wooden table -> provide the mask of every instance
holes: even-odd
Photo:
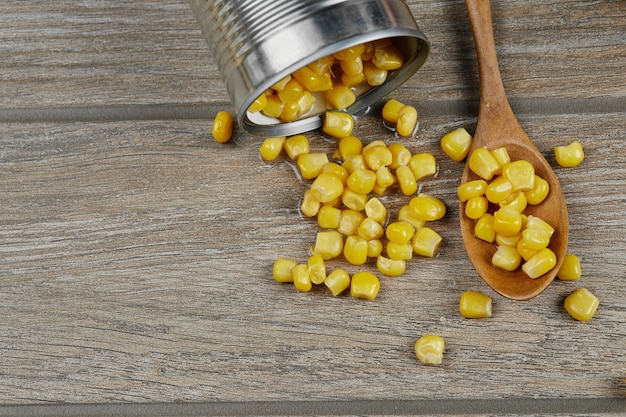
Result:
[[[583,277],[575,282],[556,281],[540,296],[528,302],[511,301],[492,292],[474,272],[462,246],[455,194],[463,166],[445,157],[438,140],[455,127],[474,129],[477,115],[478,83],[473,40],[462,1],[409,0],[408,4],[433,47],[427,64],[392,96],[419,108],[420,124],[416,136],[401,140],[412,152],[432,152],[439,164],[438,176],[422,182],[422,190],[440,197],[449,208],[445,218],[431,225],[444,237],[445,246],[437,259],[411,259],[403,277],[381,279],[381,292],[374,302],[333,296],[319,286],[308,294],[272,280],[272,264],[278,256],[305,262],[317,228],[314,220],[302,218],[297,208],[308,184],[297,179],[287,159],[267,164],[257,156],[261,140],[237,129],[230,144],[217,144],[209,136],[214,115],[231,104],[210,53],[186,1],[36,1],[4,0],[0,5],[0,358],[0,415],[289,415],[392,414],[501,415],[507,414],[626,415],[626,271],[624,267],[626,212],[626,4],[623,0],[493,1],[495,36],[505,86],[519,121],[557,171],[566,196],[570,215],[570,251],[581,257]],[[584,285],[602,300],[598,311],[589,323],[576,322],[563,310],[563,297]],[[458,297],[466,289],[480,290],[494,298],[494,317],[484,320],[466,320],[458,312]],[[424,367],[414,358],[413,343],[424,333],[439,333],[448,342],[442,366]],[[576,168],[559,168],[554,161],[553,147],[580,140],[587,154],[584,162]],[[396,140],[376,116],[359,117],[355,134],[367,142],[374,139]],[[336,144],[318,132],[308,134],[313,150],[332,153]],[[391,193],[387,206],[392,213],[409,200]],[[328,268],[347,266],[334,260]]]

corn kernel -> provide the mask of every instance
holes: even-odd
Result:
[[[252,113],[256,113],[264,109],[267,104],[267,96],[264,94],[262,94],[254,100],[252,104],[248,107],[248,111]]]
[[[554,149],[556,160],[559,165],[563,167],[574,167],[578,165],[583,161],[584,157],[584,151],[581,144],[577,140],[568,145],[555,147]]]
[[[339,155],[342,161],[344,161],[349,157],[361,154],[362,149],[363,145],[361,140],[353,136],[347,136],[340,139],[338,145]]]
[[[329,173],[336,175],[340,179],[345,186],[349,174],[345,168],[337,163],[333,162],[329,162],[323,167],[322,172]]]
[[[346,238],[344,245],[343,253],[346,260],[350,263],[354,265],[361,265],[366,262],[367,258],[368,248],[368,244],[366,239],[358,235],[351,235]]]
[[[424,226],[426,222],[425,220],[422,220],[415,217],[409,205],[404,205],[399,209],[398,216],[398,220],[411,224],[416,230]]]
[[[382,111],[382,116],[385,121],[391,123],[395,125],[398,120],[398,114],[401,108],[405,106],[403,103],[395,99],[390,99],[384,104]]]
[[[494,217],[491,213],[487,213],[478,219],[475,225],[474,230],[474,235],[478,238],[482,240],[490,243],[494,241],[496,233],[494,229]]]
[[[508,180],[512,185],[513,191],[524,190],[530,190],[534,188],[535,172],[533,165],[529,162],[525,160],[518,160],[505,165],[502,169],[502,176]]]
[[[318,212],[317,216],[317,220],[318,224],[321,228],[328,229],[336,229],[339,227],[341,215],[341,211],[339,208],[330,206],[321,206]]]
[[[286,283],[287,282],[293,282],[293,277],[292,270],[297,264],[297,262],[289,259],[279,258],[274,262],[273,269],[273,276],[276,282]]]
[[[382,242],[378,239],[373,239],[368,241],[368,257],[371,258],[376,258],[381,255],[382,252],[384,247]]]
[[[282,136],[283,137],[274,137],[266,138],[263,142],[261,146],[259,151],[262,158],[267,161],[272,161],[276,159],[280,154],[283,148],[286,137]]]
[[[599,305],[599,299],[586,288],[580,288],[575,291],[566,297],[564,301],[564,306],[566,310],[574,319],[585,322],[590,320],[595,313]]]
[[[443,338],[437,335],[430,334],[420,337],[415,344],[415,352],[417,357],[420,362],[426,365],[441,365],[445,347],[445,343]]]
[[[512,195],[513,191],[513,187],[512,183],[505,178],[500,176],[491,181],[486,188],[485,195],[490,203],[497,204],[507,199]]]
[[[343,292],[350,287],[350,277],[346,271],[342,269],[336,269],[327,275],[324,281],[324,283],[331,292],[332,296],[338,296]]]
[[[348,208],[358,211],[363,211],[368,200],[368,196],[364,194],[357,193],[346,187],[342,195],[342,203]]]
[[[492,265],[493,265],[507,271],[513,271],[517,269],[521,263],[521,257],[516,248],[511,246],[499,246],[496,251],[492,257]]]
[[[230,112],[226,111],[219,111],[214,119],[212,129],[212,134],[215,141],[219,143],[226,143],[231,139],[233,130],[233,118]]]
[[[493,226],[496,233],[506,236],[512,236],[520,233],[522,226],[522,219],[521,214],[512,208],[504,207],[494,213],[494,222]]]
[[[408,164],[417,182],[418,181],[427,177],[435,175],[437,172],[437,165],[435,157],[429,153],[420,153],[412,156]]]
[[[267,97],[265,107],[260,111],[265,115],[269,117],[279,118],[281,115],[284,107],[284,103],[281,100],[277,95],[272,95]]]
[[[286,102],[284,104],[280,117],[279,117],[282,122],[290,122],[295,120],[299,118],[301,114],[300,111],[300,107],[298,101],[294,99]]]
[[[412,239],[412,246],[413,252],[417,255],[434,258],[437,255],[442,245],[443,239],[436,231],[428,227],[422,227],[417,229]]]
[[[385,235],[390,241],[395,242],[401,244],[405,244],[411,241],[415,232],[415,228],[411,224],[401,221],[391,223],[386,227],[385,231]]]
[[[373,86],[379,86],[383,84],[386,80],[388,75],[388,70],[382,69],[379,68],[370,61],[363,62],[363,72],[366,81],[368,85]]]
[[[425,193],[422,193],[411,199],[409,205],[414,215],[418,219],[428,221],[433,221],[441,219],[446,214],[446,207],[444,203],[436,197]]]
[[[352,297],[372,300],[376,298],[380,288],[380,281],[374,274],[364,271],[356,273],[353,275],[350,288]]]
[[[396,169],[396,178],[401,191],[403,195],[407,196],[415,194],[417,191],[418,185],[415,177],[410,167],[408,166],[401,166]]]
[[[345,109],[351,105],[356,101],[356,97],[353,91],[348,86],[341,84],[335,84],[331,89],[325,92],[325,98],[328,104],[333,108],[339,110]],[[341,121],[341,127],[345,123],[347,123],[347,118]],[[337,136],[328,132],[325,132],[331,135],[337,137],[343,137],[341,136]],[[342,136],[347,136],[350,134],[348,133]],[[346,115],[348,113],[340,113]],[[353,129],[350,127],[350,131]]]
[[[317,177],[322,171],[325,165],[329,163],[328,157],[325,153],[321,152],[316,152],[314,153],[308,153],[302,154],[298,156],[296,164],[301,175],[305,179],[313,179]]]
[[[308,258],[307,265],[307,270],[309,274],[312,284],[322,284],[326,277],[326,266],[325,262],[321,256],[317,255],[312,255]]]
[[[551,225],[544,220],[539,217],[530,215],[527,219],[526,228],[542,229],[548,232],[549,236],[551,237],[555,230]]]
[[[381,167],[388,166],[392,163],[393,157],[391,150],[387,146],[381,145],[376,146],[363,148],[363,155],[366,163],[369,168],[373,171],[375,171]]]
[[[474,197],[484,195],[486,189],[488,185],[485,180],[480,179],[466,182],[460,185],[457,189],[457,194],[460,200],[460,201],[464,202]]]
[[[516,249],[524,261],[529,261],[538,251],[528,248],[526,244],[526,241],[520,238],[516,246]]]
[[[457,162],[464,160],[467,156],[471,147],[473,140],[472,136],[463,128],[459,128],[450,132],[443,136],[440,142],[441,148],[448,157]]]
[[[323,131],[327,134],[336,138],[340,139],[351,135],[354,125],[354,118],[349,114],[344,112],[334,111],[330,111],[325,114],[323,126]]]
[[[295,160],[301,155],[305,154],[310,152],[309,142],[306,136],[302,135],[294,135],[286,139],[283,146],[286,152],[290,159]]]
[[[288,75],[286,76],[277,82],[273,85],[272,84],[272,89],[276,91],[280,91],[284,89],[287,84],[292,78],[292,76],[290,75]]]
[[[376,185],[385,189],[393,185],[398,181],[392,172],[388,167],[380,167],[376,172]]]
[[[530,190],[525,190],[524,193],[527,199],[527,203],[533,205],[537,205],[544,201],[547,196],[549,192],[549,183],[544,179],[536,175],[535,178],[535,186]]]
[[[501,169],[497,161],[493,156],[486,148],[482,147],[474,150],[470,156],[468,161],[471,171],[485,180],[490,180],[497,173],[501,170]]]
[[[405,272],[406,268],[406,260],[395,260],[382,256],[378,256],[376,264],[378,271],[387,276],[400,276]]]
[[[350,175],[356,170],[361,169],[365,170],[368,169],[364,158],[362,154],[357,155],[349,157],[343,161],[342,165]]]
[[[316,177],[311,186],[310,190],[321,203],[327,203],[343,195],[344,187],[342,180],[334,174],[327,172],[322,172]]]
[[[535,250],[538,251],[548,246],[550,242],[550,236],[549,232],[543,229],[531,228],[526,228],[522,233],[522,238],[524,239],[526,247],[531,250]]]
[[[342,253],[343,247],[343,236],[337,231],[332,230],[330,231],[317,232],[315,243],[310,252],[315,255],[319,255],[326,260],[337,257]]]
[[[333,57],[339,60],[347,60],[354,59],[361,56],[365,50],[365,44],[358,44],[353,46],[352,46],[336,52],[333,55]]]
[[[376,48],[372,57],[372,62],[377,67],[381,69],[389,70],[393,70],[398,69],[404,64],[404,58],[401,50],[395,45],[392,44],[381,48]]]
[[[341,213],[340,222],[339,226],[336,230],[345,236],[348,236],[357,234],[359,226],[365,218],[364,214],[361,212],[349,209],[344,209]]]
[[[377,221],[371,218],[366,217],[359,226],[357,233],[360,237],[361,236],[367,240],[380,239],[384,235],[385,231],[382,225]]]
[[[344,72],[344,73],[341,74],[341,84],[350,87],[362,84],[366,81],[366,78],[364,72],[360,72],[356,74],[352,75],[348,75],[350,74]]]
[[[387,217],[387,212],[386,208],[378,198],[374,197],[370,198],[366,204],[364,209],[368,218],[370,218],[376,221],[381,224],[383,224]]]
[[[347,182],[347,186],[352,190],[357,193],[364,194],[369,194],[373,189],[377,179],[376,173],[370,170],[366,169],[357,168],[354,172],[352,172],[348,178]]]
[[[461,315],[466,318],[487,318],[492,316],[492,299],[485,294],[474,291],[464,291],[460,298],[459,307]]]
[[[297,101],[298,104],[300,117],[301,117],[309,113],[313,108],[315,104],[315,100],[313,96],[310,91],[304,91],[300,97]]]
[[[313,217],[317,215],[321,206],[320,201],[316,197],[316,195],[310,188],[303,193],[303,199],[301,203],[300,210],[305,217]]]
[[[508,246],[517,247],[518,243],[519,243],[522,237],[521,233],[516,235],[510,236],[506,236],[498,234],[495,235],[495,241],[497,245],[504,246]]]
[[[505,147],[500,147],[491,151],[491,153],[494,158],[497,162],[500,168],[500,170],[496,173],[500,175],[502,168],[503,168],[508,164],[510,163],[510,157]]]
[[[410,260],[412,257],[414,252],[411,243],[402,244],[391,241],[388,241],[386,245],[386,252],[388,257],[393,260]]]
[[[306,264],[298,264],[293,267],[292,272],[293,278],[293,282],[296,289],[301,292],[309,292],[312,288],[312,284],[310,276],[308,272],[308,268]]]
[[[557,277],[561,280],[576,280],[580,278],[582,274],[581,269],[580,260],[576,255],[572,254],[565,254],[562,265],[557,273]]]
[[[305,66],[295,71],[292,75],[305,89],[310,91],[314,91],[320,82],[319,74],[316,73],[308,67]]]
[[[468,218],[476,220],[483,216],[487,212],[489,203],[486,197],[481,195],[482,196],[473,197],[468,200],[465,205],[465,214]]]
[[[556,264],[556,255],[549,248],[545,248],[537,252],[533,257],[532,257],[522,265],[522,269],[530,278],[534,279],[544,275],[552,269]]]
[[[349,76],[355,76],[363,74],[363,62],[360,56],[352,56],[346,59],[340,59],[339,64],[344,74],[346,74]]]
[[[412,156],[410,151],[403,145],[399,143],[391,143],[388,147],[392,155],[392,162],[387,166],[391,169],[397,169],[398,167],[408,165],[410,160]]]
[[[396,129],[397,133],[401,136],[406,137],[410,136],[414,131],[417,125],[418,115],[416,109],[412,106],[406,105],[399,110],[398,115],[398,119],[396,125]]]
[[[499,202],[499,207],[508,207],[513,209],[521,213],[526,209],[527,205],[527,200],[526,196],[523,191],[516,191],[506,199]]]

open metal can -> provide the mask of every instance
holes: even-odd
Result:
[[[322,126],[325,109],[314,112],[303,118],[288,122],[248,112],[250,105],[276,83],[293,72],[315,61],[355,45],[390,38],[401,48],[405,59],[402,67],[391,72],[384,83],[361,92],[354,103],[344,110],[352,114],[362,111],[380,100],[407,80],[423,65],[429,53],[429,42],[418,28],[409,8],[403,0],[190,0],[191,6],[221,74],[232,102],[238,124],[249,133],[265,137],[291,135],[316,129]]]

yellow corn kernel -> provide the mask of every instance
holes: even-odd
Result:
[[[537,205],[544,201],[547,196],[549,192],[549,183],[544,179],[536,175],[535,178],[535,185],[533,189],[524,191],[528,204]]]
[[[365,218],[364,214],[361,212],[349,209],[344,209],[341,213],[340,222],[339,226],[336,230],[345,236],[354,235],[358,233],[358,229],[361,223]]]
[[[525,160],[517,160],[505,165],[502,169],[502,176],[508,180],[512,185],[513,191],[524,190],[530,190],[534,188],[535,172],[533,165],[529,162]]]
[[[336,59],[331,55],[319,59],[307,65],[307,67],[317,74],[321,75],[328,72],[334,63]]]
[[[373,273],[362,271],[354,274],[351,281],[351,286],[350,288],[352,297],[371,300],[375,299],[380,289],[380,281]]]
[[[308,272],[308,268],[306,264],[297,264],[292,268],[293,281],[295,288],[299,291],[304,292],[309,292],[312,288],[312,282],[310,276]]]
[[[378,256],[376,264],[378,271],[387,276],[400,276],[405,272],[406,268],[406,260],[395,260],[382,256]]]
[[[510,163],[510,157],[505,147],[500,147],[491,151],[492,156],[494,157],[498,164],[501,170],[497,172],[499,175],[501,171],[506,165]]]
[[[265,115],[269,117],[279,118],[281,115],[284,107],[284,103],[281,100],[277,95],[273,94],[273,95],[267,97],[265,107],[260,111]]]
[[[295,120],[299,118],[301,114],[299,105],[298,100],[291,100],[284,103],[283,109],[279,118],[283,122],[290,122]]]
[[[230,112],[226,111],[219,111],[214,119],[212,129],[212,134],[215,141],[219,143],[226,143],[231,139],[233,130],[233,118]]]
[[[526,209],[527,205],[527,200],[526,196],[523,191],[517,191],[504,200],[499,202],[499,207],[507,207],[512,208],[521,213]]]
[[[381,69],[389,70],[393,70],[398,69],[404,64],[404,59],[401,49],[392,44],[381,48],[376,48],[372,57],[372,63],[377,67]]]
[[[286,103],[290,101],[297,101],[305,90],[303,86],[297,80],[292,78],[285,85],[283,89],[277,92],[278,96],[283,103]]]
[[[366,81],[368,85],[373,86],[379,86],[383,84],[386,80],[388,75],[388,70],[382,69],[379,68],[370,61],[365,61],[363,64],[363,73]]]
[[[333,296],[338,296],[350,287],[350,277],[346,271],[342,269],[336,269],[327,275],[324,281],[325,286],[330,290]]]
[[[474,291],[466,291],[461,294],[459,305],[460,312],[463,317],[475,319],[478,318],[487,318],[492,316],[492,299],[485,294]]]
[[[321,74],[320,75],[320,80],[317,86],[314,90],[311,90],[311,92],[325,92],[333,88],[333,78],[334,78],[330,70],[326,72]]]
[[[435,221],[441,219],[446,214],[446,207],[444,203],[436,197],[425,193],[422,193],[411,199],[409,205],[415,217],[418,219],[426,221]]]
[[[405,106],[403,103],[395,99],[389,99],[384,105],[382,111],[382,116],[385,121],[391,123],[395,125],[398,120],[398,114],[401,108]]]
[[[457,196],[459,197],[460,201],[464,202],[474,197],[484,195],[486,189],[488,185],[485,180],[480,179],[466,182],[460,185],[457,189]]]
[[[444,135],[440,141],[440,145],[445,154],[454,161],[459,162],[463,160],[467,157],[473,141],[473,137],[463,128],[458,128]]]
[[[355,76],[363,74],[363,62],[360,56],[352,56],[346,59],[340,59],[339,63],[343,73],[349,76]]]
[[[347,183],[347,179],[349,175],[345,167],[334,162],[329,162],[323,167],[322,172],[329,173],[337,176],[341,180],[344,185]]]
[[[333,55],[333,57],[339,60],[347,60],[354,59],[361,56],[365,50],[365,44],[358,44],[353,46],[352,46],[336,52]]]
[[[319,75],[309,68],[305,66],[292,73],[293,78],[295,78],[305,89],[310,91],[314,91],[318,85],[320,81]]]
[[[564,306],[567,312],[576,320],[585,322],[590,320],[594,315],[599,305],[599,299],[586,288],[580,288],[575,291],[566,297],[564,301]]]
[[[312,284],[322,284],[326,277],[326,265],[324,260],[321,256],[317,255],[312,255],[308,258],[307,265],[307,270],[309,274]]]
[[[314,153],[308,153],[302,154],[298,156],[296,164],[301,175],[305,179],[313,179],[317,177],[322,171],[325,165],[329,163],[328,157],[325,153],[321,152],[316,152]]]
[[[376,172],[376,185],[385,189],[395,184],[397,180],[391,170],[387,167],[380,167]]]
[[[248,107],[248,111],[252,113],[256,113],[264,109],[267,104],[267,96],[264,94],[262,94],[254,100],[252,104]]]
[[[507,207],[503,207],[494,213],[494,222],[493,226],[496,233],[506,236],[512,236],[520,233],[522,226],[522,218],[520,213],[513,209]]]
[[[347,136],[339,139],[338,145],[339,155],[342,161],[344,161],[348,158],[357,155],[361,154],[363,146],[362,142],[359,138],[352,136]]]
[[[336,208],[341,208],[342,206],[341,196],[324,203],[322,203],[322,206],[328,206]]]
[[[292,270],[297,264],[297,262],[292,260],[283,258],[279,258],[274,262],[273,267],[273,276],[276,282],[286,283],[287,282],[293,282],[293,277]]]
[[[488,199],[484,196],[476,196],[478,197],[473,197],[468,200],[465,205],[465,214],[468,218],[476,220],[483,216],[487,212],[489,204]]]
[[[398,216],[398,220],[404,222],[411,224],[416,230],[424,226],[426,222],[425,220],[417,219],[414,215],[409,205],[404,205],[399,209]]]
[[[412,257],[414,252],[411,243],[407,243],[403,244],[394,242],[389,240],[386,245],[386,249],[387,255],[390,259],[395,260],[410,260]]]
[[[357,231],[358,235],[366,239],[366,240],[379,239],[384,235],[385,231],[382,225],[377,221],[371,218],[367,217],[361,222]]]
[[[512,195],[513,191],[513,187],[512,183],[502,176],[498,176],[489,183],[485,191],[485,195],[490,202],[496,204],[507,199]]]
[[[343,182],[339,177],[332,173],[326,172],[322,172],[316,177],[311,186],[310,190],[321,203],[327,203],[332,201],[339,197],[343,194],[344,188]]]
[[[435,231],[428,227],[422,227],[417,229],[411,241],[413,251],[416,255],[434,258],[438,254],[443,242],[443,238]]]
[[[363,148],[363,155],[366,163],[369,168],[373,171],[375,171],[381,167],[385,166],[389,166],[392,162],[393,156],[391,150],[387,146],[383,145],[376,146]]]
[[[482,240],[490,243],[494,241],[496,233],[494,229],[494,217],[491,213],[487,213],[478,219],[475,225],[474,230],[474,235],[478,238]]]
[[[343,161],[342,165],[346,170],[350,175],[357,169],[364,169],[362,170],[368,169],[364,158],[362,154],[357,155],[349,157]]]
[[[304,91],[300,97],[297,101],[299,108],[299,113],[301,117],[309,113],[313,108],[315,104],[315,99],[312,94],[308,91]]]
[[[368,196],[364,194],[357,193],[346,187],[342,195],[342,203],[348,208],[358,211],[363,211],[368,200]]]
[[[508,246],[517,247],[518,243],[519,243],[522,237],[521,233],[516,235],[510,236],[505,236],[498,234],[495,235],[495,241],[497,245],[504,246]]]
[[[395,173],[398,184],[403,195],[407,196],[415,194],[417,191],[418,185],[414,175],[410,167],[408,166],[401,166],[397,168]]]
[[[527,219],[526,228],[542,229],[548,232],[549,236],[551,237],[555,230],[551,225],[544,220],[539,217],[530,215]]]
[[[341,84],[350,87],[358,85],[365,83],[366,79],[364,72],[363,71],[350,76],[349,74],[345,72],[341,74]]]
[[[364,208],[367,217],[372,219],[376,221],[381,224],[383,224],[387,218],[387,212],[386,208],[378,198],[374,197],[369,199]]]
[[[398,119],[396,125],[396,131],[400,136],[407,137],[413,134],[417,125],[418,116],[417,111],[413,106],[407,105],[399,109],[398,115]]]
[[[511,246],[498,246],[497,250],[492,257],[492,265],[507,271],[513,271],[517,269],[521,263],[521,257],[516,248]]]
[[[369,194],[373,189],[377,179],[376,172],[366,169],[357,168],[355,171],[350,174],[347,180],[347,186],[352,190],[357,193],[364,194]]]
[[[376,258],[381,255],[382,252],[384,247],[382,242],[378,239],[373,239],[368,241],[368,257],[371,258]]]
[[[302,135],[294,135],[286,139],[283,146],[286,152],[290,159],[295,160],[301,155],[304,154],[309,153],[310,149],[309,141],[306,136]]]
[[[336,207],[322,205],[320,208],[317,215],[317,221],[319,226],[324,229],[336,229],[339,227],[341,215],[341,210]]]
[[[350,263],[354,265],[361,265],[366,262],[367,258],[368,248],[368,241],[364,238],[358,235],[351,235],[346,238],[344,245],[343,253],[346,260]]]
[[[313,217],[317,215],[321,206],[320,201],[316,197],[315,193],[311,189],[307,189],[303,195],[303,199],[301,203],[300,210],[305,217]]]
[[[528,261],[538,252],[535,250],[533,250],[527,247],[526,242],[526,241],[520,238],[516,246],[516,249],[524,261]]]
[[[312,254],[321,256],[322,258],[326,260],[334,258],[340,255],[343,249],[343,236],[338,231],[333,230],[329,231],[322,231],[317,233],[315,243],[311,250]]]
[[[283,148],[286,137],[282,136],[283,137],[270,137],[265,139],[260,147],[260,155],[264,160],[268,161],[272,161],[276,159],[280,154]]]
[[[288,75],[286,76],[277,82],[273,85],[272,84],[272,89],[278,92],[279,91],[283,90],[287,84],[292,78],[292,76],[290,75]]]
[[[429,153],[420,153],[412,156],[408,164],[408,165],[415,177],[416,181],[418,181],[424,178],[435,175],[437,172],[437,165],[435,157]]]
[[[385,230],[385,235],[389,241],[395,242],[401,244],[405,244],[411,241],[413,237],[415,232],[415,228],[410,224],[405,222],[399,221],[397,222],[393,222],[388,225]]]
[[[576,280],[580,278],[582,274],[581,269],[580,260],[576,255],[572,254],[565,254],[562,265],[557,273],[557,277],[561,280]]]
[[[415,352],[418,360],[425,365],[439,365],[442,363],[445,346],[444,340],[441,336],[431,334],[420,337],[415,344]]]
[[[537,251],[547,247],[550,242],[550,236],[549,232],[543,229],[531,228],[527,228],[522,231],[522,238],[525,242],[526,247],[531,250],[535,250]]]
[[[364,62],[370,61],[373,55],[374,51],[374,46],[372,42],[367,42],[362,45],[364,45],[364,49],[362,54],[361,55],[362,58]]]
[[[391,143],[388,147],[392,155],[392,159],[390,164],[387,166],[391,169],[397,169],[398,167],[408,165],[410,160],[412,156],[410,151],[403,145],[399,143]]]
[[[377,183],[374,187],[372,191],[372,193],[377,195],[378,196],[384,196],[389,188],[390,187],[385,187],[381,186]]]
[[[374,140],[363,146],[362,153],[364,154],[371,149],[375,147],[381,146],[386,147],[386,143],[381,139],[377,139],[379,140]]]
[[[471,171],[485,180],[490,180],[501,169],[497,161],[487,149],[487,148],[482,147],[474,150],[471,154],[468,161]]]
[[[323,131],[327,134],[336,138],[340,139],[351,135],[354,125],[354,118],[349,114],[344,112],[334,111],[329,111],[325,113],[323,127]]]
[[[556,256],[549,248],[545,248],[537,252],[533,257],[532,257],[522,265],[522,269],[530,278],[534,279],[544,275],[551,270],[555,266],[557,261]]]
[[[331,89],[325,92],[325,98],[330,107],[338,110],[342,110],[350,106],[356,101],[356,97],[353,91],[348,86],[341,84],[335,84]],[[350,135],[349,134],[343,135],[345,136]],[[348,114],[346,113],[340,113],[343,114]]]
[[[581,144],[577,140],[568,145],[562,146],[558,146],[554,148],[555,157],[558,164],[563,167],[574,167],[578,165],[583,161],[584,157],[584,151]]]

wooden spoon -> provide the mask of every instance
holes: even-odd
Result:
[[[475,221],[464,216],[465,204],[460,204],[460,222],[463,240],[469,257],[479,275],[493,290],[506,297],[518,300],[528,300],[538,295],[553,281],[565,257],[568,241],[568,217],[566,204],[559,180],[549,164],[521,127],[513,113],[506,96],[499,69],[494,39],[490,4],[489,0],[465,0],[475,42],[480,80],[480,93],[478,121],[470,154],[477,147],[486,147],[490,150],[505,146],[512,160],[525,159],[533,164],[536,174],[545,179],[549,183],[550,191],[545,201],[536,206],[529,205],[524,214],[540,217],[556,228],[548,247],[557,255],[557,264],[550,272],[536,279],[529,278],[520,268],[512,273],[493,266],[491,260],[497,248],[495,243],[487,243],[474,236]],[[462,178],[462,182],[480,178],[471,172],[467,163]]]

